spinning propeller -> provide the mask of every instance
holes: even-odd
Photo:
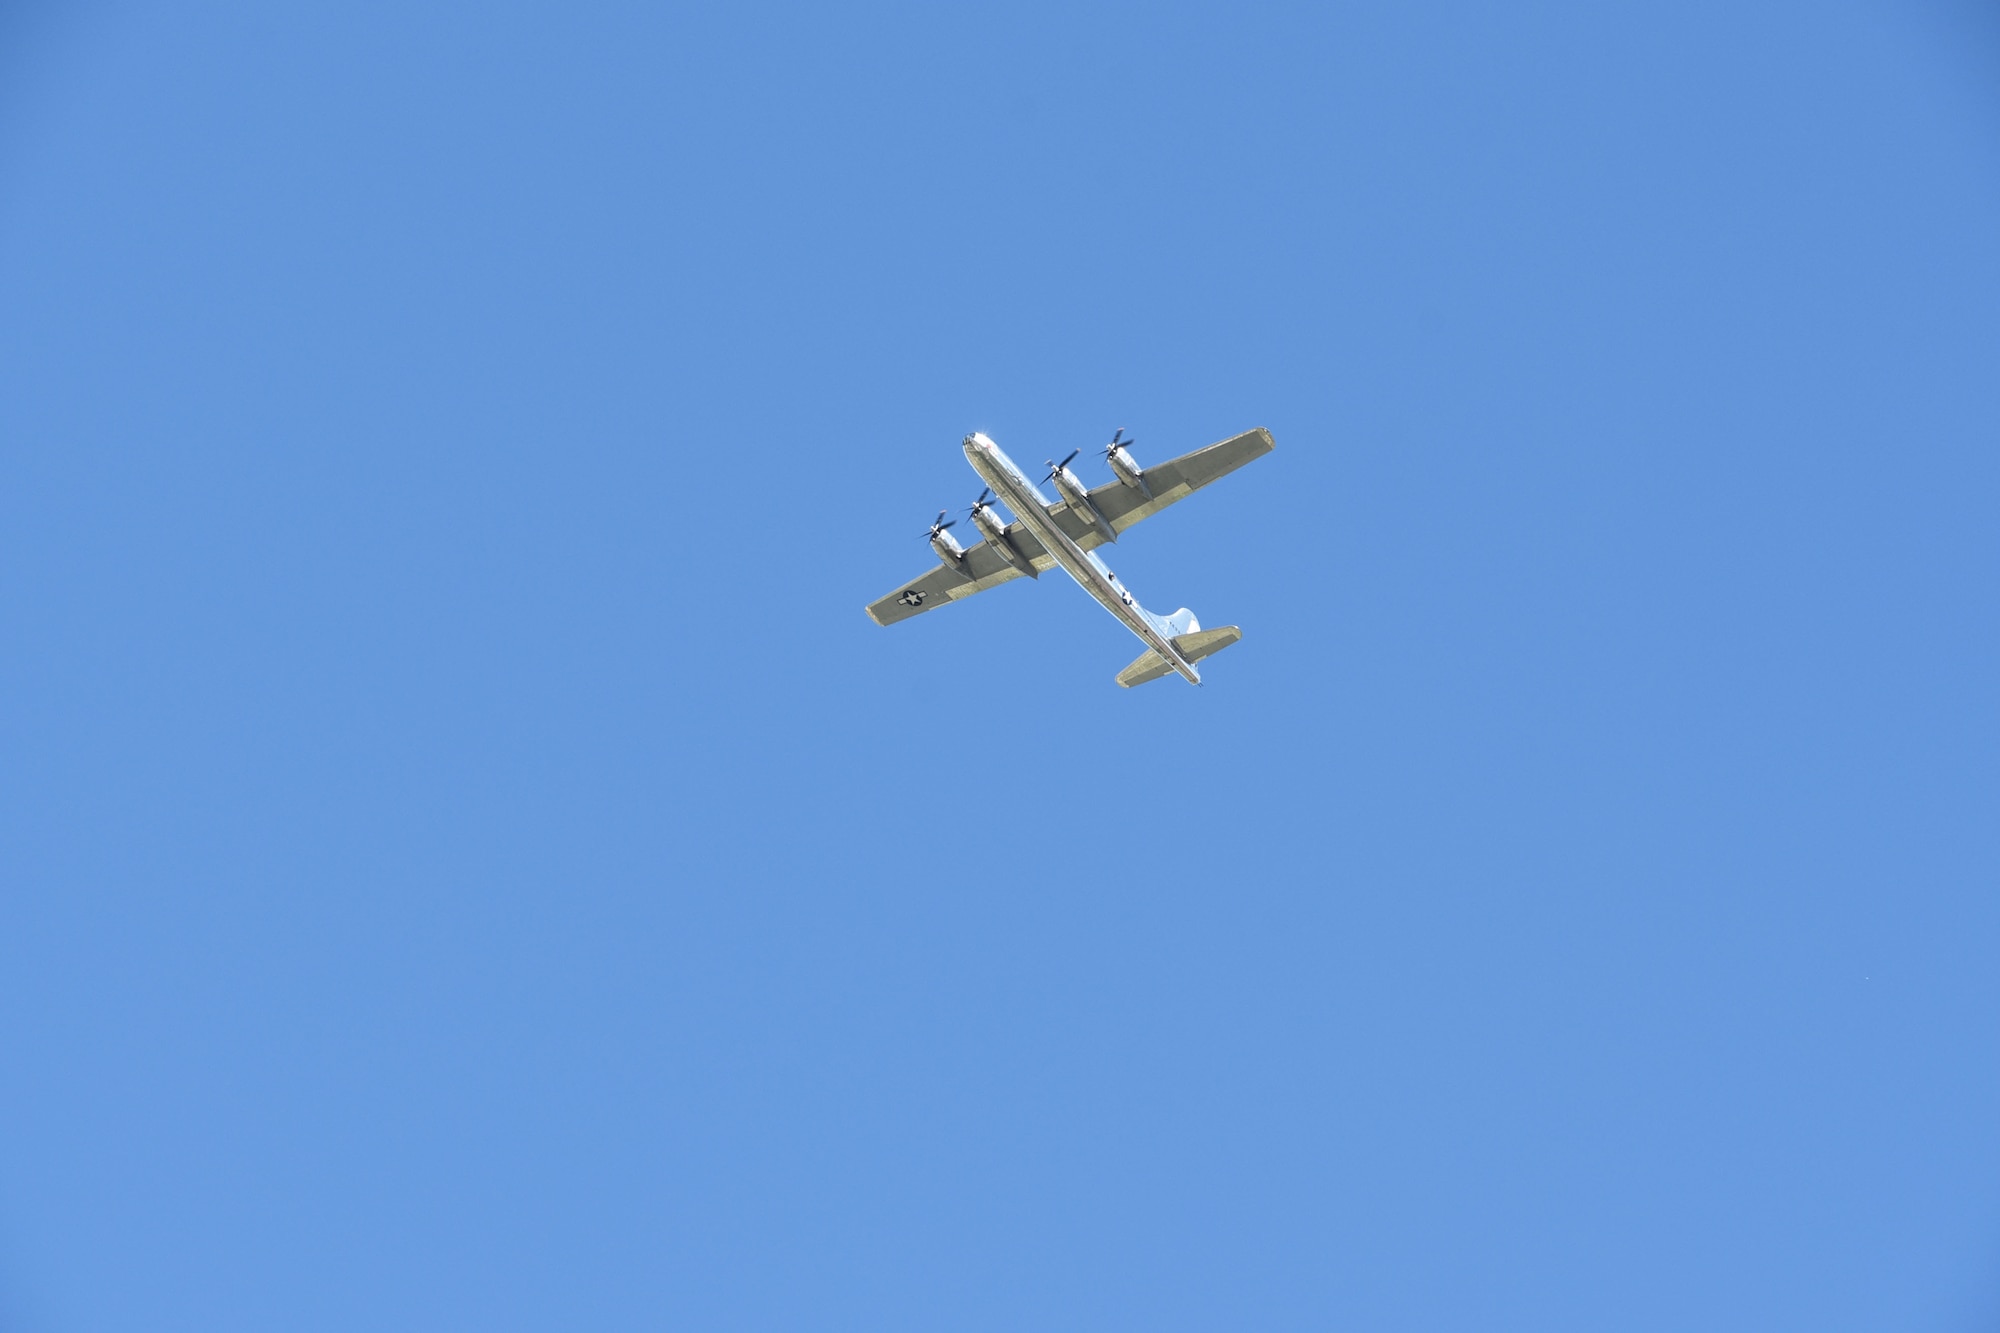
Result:
[[[956,520],[944,521],[948,510],[940,510],[929,529],[928,537],[935,539],[945,529],[955,526]]]
[[[1123,439],[1123,428],[1121,427],[1114,433],[1114,437],[1104,448],[1103,452],[1107,458],[1115,452],[1136,442],[1136,440]]]
[[[991,495],[990,487],[982,490],[974,505],[967,510],[968,515],[975,513],[980,509],[988,506],[989,499]]]
[[[1081,452],[1080,448],[1074,450],[1059,463],[1049,460],[1044,461],[1050,467],[1050,471],[1043,479],[1044,483],[1052,480],[1055,475],[1062,470]]]

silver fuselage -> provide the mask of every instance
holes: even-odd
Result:
[[[1200,674],[1175,648],[1159,621],[1141,606],[1094,553],[1083,550],[1047,514],[1048,500],[1031,480],[991,439],[977,432],[964,438],[963,449],[971,465],[1014,515],[1032,531],[1052,558],[1079,584],[1188,681],[1200,685]]]

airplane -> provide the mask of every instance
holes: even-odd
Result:
[[[963,452],[986,486],[968,513],[983,539],[967,549],[949,534],[945,510],[932,523],[927,537],[941,564],[866,607],[868,615],[879,625],[893,624],[1022,576],[1033,578],[1058,565],[1147,645],[1146,651],[1115,677],[1125,689],[1176,673],[1196,686],[1202,682],[1194,663],[1240,640],[1237,626],[1204,631],[1188,608],[1163,617],[1145,610],[1095,552],[1135,524],[1275,448],[1270,431],[1258,428],[1147,469],[1137,465],[1122,427],[1102,450],[1115,479],[1092,491],[1068,468],[1081,449],[1046,465],[1061,499],[1050,501],[1027,475],[984,433],[969,434],[962,442]],[[992,505],[1003,501],[1016,520],[1004,523]]]

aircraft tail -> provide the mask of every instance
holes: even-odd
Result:
[[[1174,635],[1171,641],[1176,650],[1190,663],[1212,655],[1242,638],[1239,626],[1227,626],[1217,629],[1204,631],[1199,629]],[[1166,676],[1175,670],[1157,651],[1149,649],[1115,677],[1119,686],[1129,688]],[[1184,610],[1175,617],[1163,618],[1170,623],[1180,616],[1191,616]]]

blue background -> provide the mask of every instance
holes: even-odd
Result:
[[[467,1328],[1989,1329],[2000,1321],[2000,623],[2000,18],[1980,4],[1685,4],[416,6],[15,6],[0,22],[0,1320],[23,1330]],[[1246,628],[1203,687],[1112,685],[1139,645],[1063,578],[1012,586],[885,631],[860,608],[928,566],[923,524],[978,491],[956,442],[978,428],[1029,462],[1130,429],[1151,462],[1262,424],[1278,450],[1121,542],[1117,569],[1147,604]]]

